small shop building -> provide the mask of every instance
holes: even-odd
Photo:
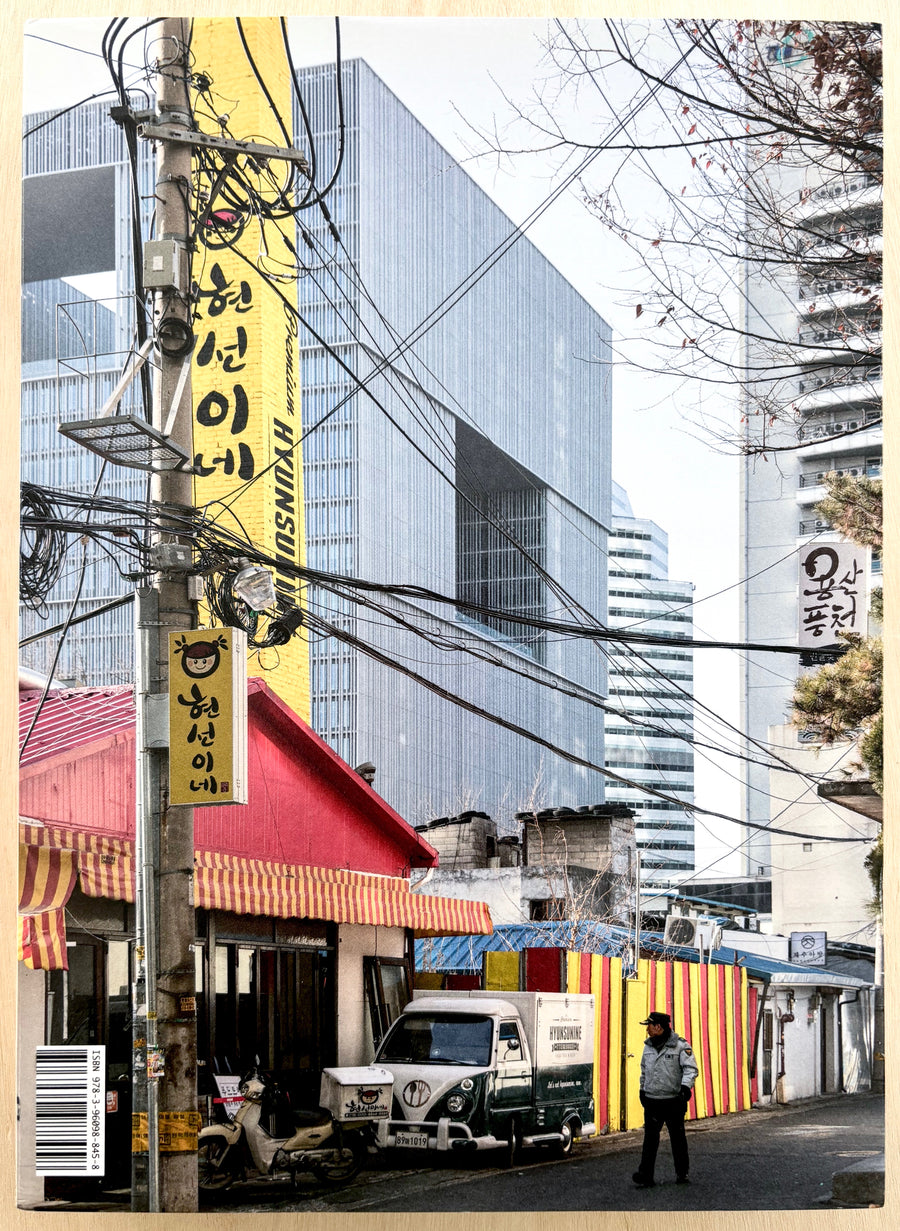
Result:
[[[485,904],[421,895],[410,890],[410,870],[436,866],[438,853],[265,684],[256,678],[248,684],[248,804],[196,808],[193,888],[196,911],[195,962],[200,1110],[217,1094],[216,1075],[241,1073],[257,1055],[299,1107],[315,1106],[323,1067],[369,1063],[381,1035],[411,995],[415,938],[491,932],[491,919]],[[47,1044],[103,1044],[106,1050],[107,1176],[127,1177],[130,1155],[135,868],[135,714],[132,688],[58,690],[42,701],[40,692],[20,692],[20,741],[30,731],[21,756],[19,799],[19,957],[18,993],[19,1193],[36,1200],[33,1099],[35,1047]]]

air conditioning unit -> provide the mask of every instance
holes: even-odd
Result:
[[[698,924],[697,919],[684,916],[670,915],[665,919],[664,934],[664,943],[669,944],[696,947],[696,939]]]
[[[719,947],[721,940],[721,927],[708,920],[677,915],[668,915],[665,921],[664,932],[664,943],[668,945],[677,945],[699,949],[701,945],[706,952]]]

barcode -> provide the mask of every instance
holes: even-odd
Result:
[[[105,1084],[105,1046],[48,1046],[36,1048],[35,1114],[36,1174],[43,1176],[63,1176],[102,1175],[104,1171]]]

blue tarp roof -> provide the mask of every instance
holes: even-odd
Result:
[[[544,947],[627,958],[635,936],[631,930],[598,922],[573,923],[552,921],[497,926],[491,935],[440,937],[421,939],[415,942],[417,971],[481,973],[483,953],[499,951],[519,952],[527,948]],[[764,955],[723,947],[703,956],[712,965],[740,965],[753,978],[780,983],[802,984],[811,986],[852,988],[870,986],[866,981],[832,970],[805,966]],[[690,947],[665,943],[662,933],[647,932],[640,935],[641,950],[664,960],[699,963],[699,950]]]
[[[481,973],[483,953],[498,951],[518,952],[531,947],[543,947],[594,953],[612,956],[623,956],[634,934],[627,929],[598,922],[575,923],[550,921],[496,926],[492,935],[439,937],[416,940],[416,970],[467,973]]]

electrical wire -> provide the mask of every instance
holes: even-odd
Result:
[[[740,825],[740,822],[739,823]]]
[[[335,354],[331,348],[326,347],[326,349],[330,350],[334,358],[338,359],[338,362],[342,363],[338,356],[335,355]],[[667,678],[664,673],[660,673],[660,678],[664,680]],[[410,440],[410,443],[413,443],[414,447],[417,447],[414,442],[411,441],[408,435],[409,434],[404,433],[407,437],[408,440]],[[243,255],[245,260],[248,260],[248,263],[251,263],[248,258],[244,255],[246,254],[240,254]],[[392,423],[393,421],[397,427],[396,421],[392,419]],[[418,451],[423,452],[420,447]],[[347,365],[342,365],[346,368]],[[321,339],[316,339],[319,340],[321,343]],[[425,456],[424,452],[422,456]],[[300,319],[303,320],[302,316]],[[431,460],[429,459],[425,458],[427,459],[425,460]]]

